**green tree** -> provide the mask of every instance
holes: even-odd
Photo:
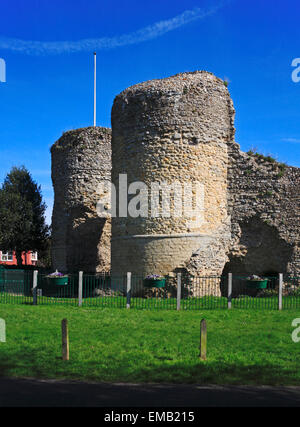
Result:
[[[13,167],[10,172],[6,177],[0,191],[0,248],[5,251],[10,250],[15,250],[17,259],[18,266],[22,266],[22,252],[44,250],[45,246],[49,237],[49,228],[46,224],[45,219],[45,214],[46,206],[42,198],[41,191],[41,187],[34,182],[28,170],[24,166],[20,167]]]

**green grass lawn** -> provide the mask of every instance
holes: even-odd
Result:
[[[241,309],[224,310],[180,311],[131,310],[112,308],[60,306],[39,306],[0,304],[0,318],[6,319],[7,343],[0,343],[0,376],[10,376],[88,380],[112,382],[197,383],[224,384],[249,384],[300,385],[300,343],[294,343],[291,338],[292,328],[291,323],[294,318],[300,317],[299,311],[291,310],[286,311]],[[70,361],[65,362],[61,361],[61,321],[64,317],[69,320],[70,340]],[[199,361],[199,351],[200,321],[203,317],[207,320],[208,334],[208,361]]]

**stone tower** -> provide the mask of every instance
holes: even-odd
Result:
[[[228,147],[234,140],[234,108],[228,91],[222,80],[207,72],[198,71],[191,73],[182,73],[166,79],[149,81],[130,87],[116,97],[112,110],[112,181],[117,190],[117,200],[125,195],[118,192],[119,178],[120,174],[126,177],[129,190],[128,203],[134,204],[134,183],[139,182],[145,184],[141,189],[140,206],[146,207],[143,216],[118,215],[112,219],[112,274],[117,275],[129,272],[144,275],[152,273],[168,274],[184,267],[195,253],[201,254],[202,262],[197,274],[221,274],[223,269],[230,240],[230,219],[228,215],[227,194]],[[170,215],[166,212],[162,194],[155,200],[155,192],[150,194],[151,185],[160,185],[162,189],[165,184],[176,187],[178,192],[170,191]],[[179,212],[180,198],[183,202],[183,193],[190,203],[190,207]],[[192,185],[191,191],[185,189]]]
[[[110,267],[110,249],[111,223],[109,219],[98,217],[96,207],[99,200],[99,182],[111,180],[111,129],[96,127],[89,127],[66,132],[51,148],[52,160],[52,179],[55,195],[52,219],[52,263],[54,268],[64,272],[76,272],[80,270],[91,272],[108,271]]]

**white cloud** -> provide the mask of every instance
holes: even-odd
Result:
[[[4,49],[29,55],[60,54],[66,52],[74,52],[91,51],[109,49],[131,45],[154,39],[189,23],[204,18],[217,12],[227,1],[221,1],[214,7],[205,11],[199,8],[184,11],[183,13],[167,20],[158,22],[131,33],[113,37],[104,37],[96,39],[85,39],[77,41],[61,41],[53,42],[31,41],[27,41],[19,39],[7,38],[0,38],[0,49]]]

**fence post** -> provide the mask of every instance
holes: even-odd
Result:
[[[228,309],[231,309],[232,307],[232,273],[228,273]]]
[[[207,331],[206,320],[204,319],[202,319],[200,323],[200,357],[202,360],[206,360],[207,346]]]
[[[130,308],[131,300],[131,272],[127,272],[127,291],[126,295],[127,297],[127,301],[126,308],[128,309]]]
[[[178,273],[177,276],[177,310],[179,311],[181,307],[180,308],[181,304],[181,273]]]
[[[79,273],[78,291],[78,306],[81,307],[82,305],[82,298],[83,282],[83,273],[81,270]]]
[[[36,269],[33,273],[33,305],[37,305],[37,293],[38,277],[38,272]]]
[[[281,272],[279,275],[279,285],[278,302],[278,309],[281,310],[282,310],[282,299],[283,283],[283,275]]]
[[[68,327],[68,323],[67,319],[63,319],[61,323],[62,335],[62,360],[69,360],[69,340]]]

